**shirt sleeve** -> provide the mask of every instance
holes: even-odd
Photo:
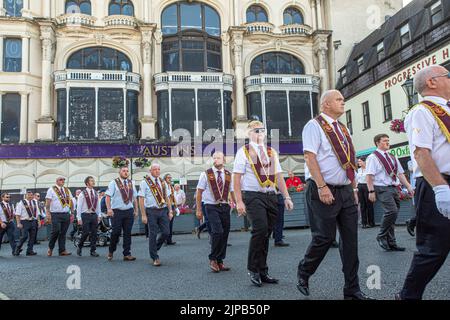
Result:
[[[411,120],[410,125],[406,128],[409,132],[410,140],[411,145],[421,148],[426,148],[432,151],[433,143],[433,130],[435,123],[435,121],[430,111],[426,109],[422,108],[418,108],[417,110],[413,110],[411,116]]]
[[[113,197],[115,192],[115,182],[114,180],[109,183],[107,191],[106,190],[105,194],[111,197]]]
[[[76,204],[76,207],[75,207],[77,215],[76,216],[77,220],[82,220],[81,216],[82,206],[84,198],[84,195],[82,191],[78,197]]]
[[[101,217],[102,214],[101,209],[101,200],[99,197],[98,201],[96,211],[97,216],[100,217]]]
[[[133,180],[133,201],[137,199],[138,193],[137,191],[135,182]]]
[[[44,198],[51,200],[53,199],[53,192],[52,188],[50,188],[47,190],[46,197]]]
[[[398,159],[397,157],[396,159],[395,157],[398,168],[398,172],[399,174],[403,174],[404,172],[404,170],[401,164]]]
[[[233,175],[231,175],[230,188],[230,192],[234,192],[234,179]]]
[[[246,170],[246,166],[247,160],[244,152],[244,148],[240,148],[237,152],[235,158],[233,169],[233,173],[237,173],[244,174]]]
[[[15,213],[16,216],[21,216],[23,205],[21,201],[17,203]]]
[[[139,197],[145,197],[145,193],[146,183],[144,180],[140,183],[140,186],[138,194]]]
[[[207,184],[206,173],[204,172],[202,172],[200,176],[199,181],[197,187],[197,189],[206,190],[207,188]]]
[[[311,121],[315,121],[314,119],[306,124],[303,130],[302,135],[303,147],[303,151],[307,151],[313,153],[317,155],[321,144],[321,135],[320,128],[315,124]]]
[[[366,163],[366,175],[374,175],[377,173],[376,162],[377,161],[374,156],[373,157],[372,155],[368,157]]]

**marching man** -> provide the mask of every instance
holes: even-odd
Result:
[[[111,240],[107,257],[110,262],[113,258],[113,253],[116,251],[120,236],[123,230],[123,261],[133,261],[137,259],[131,255],[131,233],[134,220],[138,213],[137,204],[137,192],[134,184],[129,178],[129,170],[127,166],[120,167],[119,177],[111,181],[106,192],[106,197],[107,215],[112,218],[112,229]]]
[[[16,247],[14,252],[14,256],[19,256],[22,249],[23,244],[28,240],[26,255],[29,256],[33,256],[37,254],[33,249],[35,239],[35,235],[40,227],[40,219],[38,213],[38,209],[33,200],[34,195],[32,191],[28,191],[26,195],[26,199],[22,200],[16,206],[16,217],[17,227],[22,230],[22,235]]]
[[[150,175],[145,176],[140,185],[139,198],[139,202],[141,213],[142,223],[148,224],[149,234],[149,250],[150,256],[153,261],[153,266],[157,267],[161,265],[158,252],[169,236],[170,232],[169,224],[171,219],[173,219],[172,205],[170,199],[171,192],[169,187],[167,185],[160,177],[160,165],[155,163],[150,166]],[[158,232],[161,232],[159,238],[157,239]]]
[[[408,137],[416,178],[416,194],[415,199],[417,218],[416,243],[418,252],[415,253],[402,290],[396,299],[415,300],[421,299],[427,285],[433,278],[445,262],[450,250],[450,100],[450,74],[447,69],[441,66],[432,66],[423,69],[417,73],[414,79],[414,85],[417,92],[423,97],[423,101],[409,112],[405,120],[405,126]]]
[[[278,283],[277,279],[270,277],[268,273],[267,258],[269,247],[269,239],[277,219],[278,209],[277,187],[282,193],[287,210],[293,210],[293,204],[287,190],[282,174],[281,166],[276,151],[265,145],[266,129],[261,121],[251,121],[248,126],[250,143],[239,149],[236,154],[233,171],[233,184],[236,200],[236,207],[239,215],[247,214],[252,226],[252,233],[249,247],[247,267],[249,271],[250,281],[259,288],[263,283]]]
[[[366,163],[366,178],[370,202],[375,202],[378,198],[383,208],[384,212],[383,219],[377,239],[380,247],[387,251],[404,251],[405,247],[399,247],[396,242],[394,229],[400,206],[400,201],[398,191],[401,182],[407,189],[411,196],[415,193],[404,174],[403,168],[397,158],[388,152],[390,148],[389,140],[389,136],[385,134],[379,134],[373,139],[377,148],[372,154],[368,156]]]
[[[209,266],[213,272],[228,271],[231,269],[223,264],[223,260],[225,259],[229,232],[230,230],[230,212],[231,208],[228,202],[230,194],[233,202],[235,202],[232,181],[232,176],[230,172],[224,168],[225,158],[223,152],[215,152],[213,155],[213,167],[201,173],[197,187],[196,200],[196,213],[198,220],[202,219],[202,200],[205,204],[205,208],[207,212],[211,237],[211,252],[209,256]]]
[[[7,234],[9,243],[11,247],[13,256],[15,251],[16,245],[16,241],[15,236],[16,228],[14,222],[14,215],[15,217],[14,209],[10,202],[10,194],[6,193],[1,194],[1,199],[0,206],[1,204],[0,213],[0,247],[1,249],[2,240],[5,233]]]
[[[57,240],[58,242],[59,252],[59,256],[68,256],[72,254],[66,250],[66,236],[70,223],[70,213],[75,209],[74,207],[75,199],[68,188],[64,186],[65,181],[65,177],[58,177],[56,181],[56,185],[48,189],[46,196],[46,215],[47,223],[52,225],[51,235],[49,241],[49,247],[47,252],[47,256],[51,257]]]
[[[88,176],[85,180],[86,189],[82,190],[77,199],[77,221],[78,225],[82,226],[82,234],[77,250],[77,255],[82,257],[82,250],[84,243],[89,235],[91,248],[90,255],[93,257],[97,257],[100,255],[96,252],[97,232],[97,228],[101,218],[101,213],[98,193],[94,190],[95,182],[94,178],[92,176]]]

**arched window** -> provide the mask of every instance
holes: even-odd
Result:
[[[304,74],[304,67],[302,63],[295,57],[289,54],[280,52],[268,52],[270,53],[265,53],[257,57],[252,61],[251,66],[251,75],[264,74]]]
[[[20,17],[21,15],[21,11],[23,7],[23,0],[3,0],[3,6],[6,11],[6,14],[12,17]]]
[[[111,0],[109,6],[109,15],[121,15],[134,16],[134,8],[133,3],[129,0]]]
[[[246,21],[247,23],[260,22],[268,22],[268,18],[267,13],[264,8],[258,5],[252,5],[247,9],[246,14]]]
[[[294,7],[288,7],[284,12],[283,18],[284,22],[284,25],[297,24],[304,24],[304,19],[302,14],[299,9],[298,9]]]
[[[66,1],[66,8],[65,10],[66,14],[83,13],[81,14],[91,15],[91,4],[90,0],[70,0]]]
[[[162,46],[163,62],[163,71],[193,71],[201,72],[222,70],[221,41],[220,36],[221,32],[219,15],[214,9],[204,3],[182,1],[171,5],[164,9],[161,16],[162,24],[163,42]]]
[[[132,71],[132,64],[129,58],[123,53],[117,50],[109,48],[101,47],[91,47],[87,48],[84,48],[72,54],[69,58],[67,62],[67,68],[70,69],[113,70]]]

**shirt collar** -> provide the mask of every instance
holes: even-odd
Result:
[[[215,173],[219,171],[223,173],[224,173],[224,168],[223,168],[220,170],[218,170],[214,165],[212,168]]]
[[[265,148],[264,143],[263,143],[260,145],[255,142],[251,141],[250,140],[250,145],[257,150],[259,150],[259,146],[263,146],[264,150]]]
[[[384,151],[380,149],[376,148],[378,149],[375,150],[384,155],[386,153],[390,153],[388,151]]]
[[[320,115],[330,124],[334,124],[332,123],[336,121],[337,123],[337,120],[334,119],[322,112]]]
[[[435,96],[426,96],[420,101],[427,100],[431,100],[433,102],[438,104],[442,106],[447,106],[447,100],[441,97]]]

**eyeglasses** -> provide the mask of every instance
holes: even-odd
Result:
[[[256,128],[252,130],[253,132],[258,133],[265,133],[266,131],[266,129],[264,128]]]
[[[441,77],[445,77],[450,78],[450,72],[448,73],[432,77],[429,79],[433,79]]]

